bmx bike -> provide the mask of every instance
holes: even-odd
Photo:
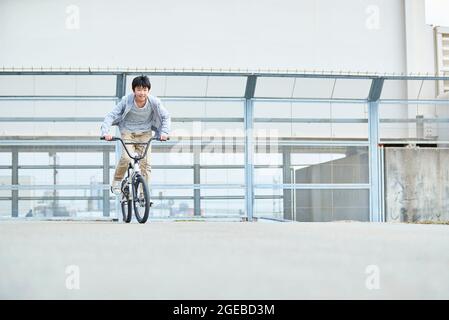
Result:
[[[141,160],[145,158],[151,142],[155,140],[162,141],[162,140],[151,137],[147,142],[126,142],[118,137],[112,137],[111,141],[120,141],[128,155],[133,161],[128,164],[127,174],[121,182],[120,186],[121,194],[120,204],[123,218],[123,221],[127,223],[131,222],[133,209],[138,222],[143,224],[148,220],[150,209],[153,203],[150,200],[149,188],[145,179],[141,172],[140,166],[139,164]],[[134,153],[132,154],[128,151],[127,145],[146,145],[143,154]],[[100,140],[106,140],[103,136]]]

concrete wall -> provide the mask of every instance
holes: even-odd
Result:
[[[449,149],[420,148],[418,149],[396,148],[386,148],[385,153],[385,170],[386,220],[389,222],[417,221],[430,220],[440,220],[449,221],[449,165]]]
[[[369,221],[369,194],[368,190],[296,190],[296,221],[312,221],[316,222],[346,220]],[[296,178],[296,183],[368,183],[368,153],[348,155],[344,158],[323,163],[296,170],[295,174]]]

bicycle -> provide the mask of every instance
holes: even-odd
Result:
[[[138,222],[142,224],[146,222],[149,216],[150,208],[153,204],[150,200],[149,191],[147,184],[141,172],[139,162],[146,157],[147,152],[150,145],[153,140],[163,141],[162,140],[151,137],[148,142],[124,142],[120,137],[112,137],[112,139],[107,141],[120,141],[129,157],[135,161],[129,163],[126,177],[121,182],[121,209],[124,223],[128,223],[131,222],[133,209]],[[131,155],[126,145],[142,145],[146,144],[144,152],[142,155],[136,154]],[[105,137],[100,137],[101,140],[106,140]]]

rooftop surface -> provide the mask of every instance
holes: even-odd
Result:
[[[0,299],[449,299],[449,225],[435,225],[346,222],[316,223],[242,222],[151,222],[144,225],[111,222],[41,221],[0,221]]]

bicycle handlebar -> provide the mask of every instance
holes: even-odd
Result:
[[[149,146],[153,140],[162,141],[167,141],[165,140],[163,140],[152,137],[146,142],[130,142],[126,143],[119,137],[112,137],[112,139],[110,140],[106,140],[104,136],[103,136],[99,138],[101,139],[99,140],[114,141],[120,141],[129,157],[137,161],[143,159],[146,155]],[[126,146],[126,144],[134,144],[132,145],[141,144],[146,144],[146,147],[144,152],[142,156],[137,157],[133,157],[129,152]],[[167,139],[167,140],[171,140],[170,139],[168,136]]]

